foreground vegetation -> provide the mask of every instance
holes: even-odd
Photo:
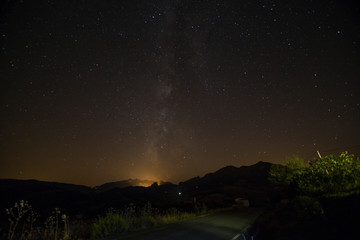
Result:
[[[9,240],[18,239],[26,240],[41,239],[67,240],[74,239],[97,239],[126,232],[167,224],[191,218],[203,213],[206,211],[206,206],[195,206],[195,212],[181,212],[175,208],[171,208],[161,214],[158,209],[152,207],[150,202],[146,203],[143,207],[139,208],[132,204],[121,210],[109,209],[107,213],[90,222],[70,221],[66,214],[61,213],[60,209],[55,208],[50,216],[45,219],[43,223],[40,222],[40,216],[35,212],[27,201],[22,200],[6,210],[10,224],[7,235],[2,237]]]
[[[308,163],[296,156],[288,160],[284,166],[274,165],[270,171],[270,180],[279,186],[283,187],[285,191],[289,192],[290,191],[297,195],[303,195],[315,197],[342,197],[360,193],[360,158],[346,152],[342,152],[339,156],[329,155],[322,158],[318,158]]]
[[[7,235],[7,240],[18,239],[65,239],[70,239],[69,217],[65,214],[61,214],[60,210],[57,208],[54,209],[51,216],[47,217],[44,221],[42,225],[37,225],[38,221],[40,217],[32,208],[30,204],[27,201],[21,200],[19,202],[14,204],[14,206],[7,209],[6,210],[10,224],[9,229]]]
[[[360,158],[345,152],[337,156],[330,155],[307,162],[298,157],[294,157],[288,160],[285,165],[272,165],[268,177],[277,191],[273,191],[273,187],[270,188],[272,194],[268,197],[273,200],[271,208],[260,217],[250,231],[248,236],[254,236],[256,240],[267,239],[350,239],[354,232],[360,211]],[[206,211],[206,207],[202,204],[189,205],[186,209],[193,209],[192,212],[182,212],[174,208],[161,212],[148,203],[143,206],[128,205],[121,209],[111,209],[96,218],[90,218],[80,221],[66,215],[62,209],[56,208],[44,215],[51,215],[46,218],[39,216],[25,200],[16,203],[10,208],[6,209],[10,223],[7,233],[0,238],[11,240],[16,239],[53,239],[57,240],[78,239],[97,239],[170,223],[193,217]]]
[[[250,231],[254,235],[256,235],[258,240],[265,239],[269,240],[274,239],[282,239],[286,240],[297,239],[356,239],[358,218],[360,211],[359,200],[360,202],[360,158],[346,152],[337,155],[331,155],[315,159],[307,163],[299,157],[292,157],[283,165],[273,165],[269,173],[270,180],[282,195],[282,199],[275,204],[259,217]]]
[[[132,205],[128,206],[124,211],[117,211],[110,209],[106,215],[99,217],[93,225],[92,228],[91,234],[93,238],[100,238],[129,231],[134,231],[147,228],[171,223],[176,222],[187,219],[192,218],[199,214],[204,213],[205,210],[200,211],[191,213],[178,211],[176,208],[172,208],[168,209],[164,214],[160,214],[157,209],[152,207],[149,201],[145,206],[138,210]]]

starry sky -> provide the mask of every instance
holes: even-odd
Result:
[[[254,164],[259,161],[282,163],[291,155],[298,155],[308,160],[315,158],[317,149],[324,155],[346,150],[356,154],[360,153],[360,10],[358,1],[344,0],[291,0],[183,1],[177,0],[145,1],[55,1],[8,0],[1,3],[0,26],[0,96],[0,178],[33,179],[81,184],[92,186],[107,182],[133,178],[160,180],[176,182],[217,170],[228,165],[240,166]]]

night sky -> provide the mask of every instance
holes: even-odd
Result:
[[[107,182],[133,178],[160,180],[176,182],[217,170],[228,165],[241,166],[263,161],[282,163],[291,155],[298,155],[308,160],[315,158],[317,149],[324,155],[345,150],[358,154],[360,141],[360,11],[357,1],[344,0],[222,1],[53,1],[1,1],[0,28],[0,82],[1,110],[0,129],[0,178],[33,179],[81,184],[92,186]]]

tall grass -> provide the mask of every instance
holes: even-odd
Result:
[[[195,217],[197,215],[194,213],[190,213],[178,211],[176,208],[172,208],[161,214],[158,209],[152,207],[149,201],[143,208],[137,209],[134,205],[130,205],[122,211],[115,211],[111,209],[106,215],[99,217],[93,225],[92,230],[92,238],[101,238],[117,234],[128,231],[133,231],[176,222]]]
[[[88,223],[74,221],[70,222],[69,216],[62,213],[59,208],[55,208],[49,216],[41,223],[40,216],[35,212],[27,201],[22,200],[5,210],[9,217],[10,224],[7,235],[7,240],[13,240],[17,239],[26,240],[40,240],[38,239],[55,240],[88,239],[90,238],[97,239],[113,235],[117,235],[126,232],[139,230],[180,221],[194,217],[203,212],[204,207],[196,207],[193,213],[179,211],[175,208],[171,208],[166,211],[161,213],[157,208],[153,208],[150,202],[146,203],[143,207],[139,208],[132,204],[129,205],[119,212],[110,208],[106,214],[95,219],[89,219]]]
[[[129,224],[127,220],[120,214],[115,212],[108,212],[105,216],[101,217],[100,216],[94,224],[93,224],[91,233],[93,238],[99,238],[113,234],[115,234],[123,232],[128,230],[129,228]]]
[[[184,220],[195,217],[196,215],[195,213],[181,212],[180,212],[175,215],[166,214],[157,216],[156,219],[159,225],[167,224],[176,222]]]

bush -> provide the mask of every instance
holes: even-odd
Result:
[[[349,195],[355,193],[359,193],[360,187],[360,158],[354,158],[354,155],[349,154],[346,152],[342,152],[339,156],[331,155],[316,159],[312,162],[310,162],[309,166],[301,170],[295,171],[292,176],[292,181],[299,191],[301,193],[314,196],[340,196]]]
[[[297,156],[294,156],[290,158],[285,162],[285,166],[281,165],[272,165],[269,172],[269,178],[271,182],[277,185],[289,185],[293,176],[294,172],[304,169],[306,166],[304,160]]]
[[[127,222],[121,214],[114,212],[109,212],[103,217],[99,217],[95,223],[93,224],[92,231],[92,237],[96,238],[100,238],[108,236],[114,234],[120,233],[128,230],[129,227]]]
[[[282,187],[287,190],[295,190],[297,194],[322,197],[320,196],[343,196],[350,195],[354,193],[360,193],[360,159],[346,152],[342,152],[339,156],[329,155],[322,158],[318,158],[314,160],[307,165],[298,157],[294,157],[288,160],[285,166],[275,165],[270,169],[269,176],[270,180],[275,184]]]

